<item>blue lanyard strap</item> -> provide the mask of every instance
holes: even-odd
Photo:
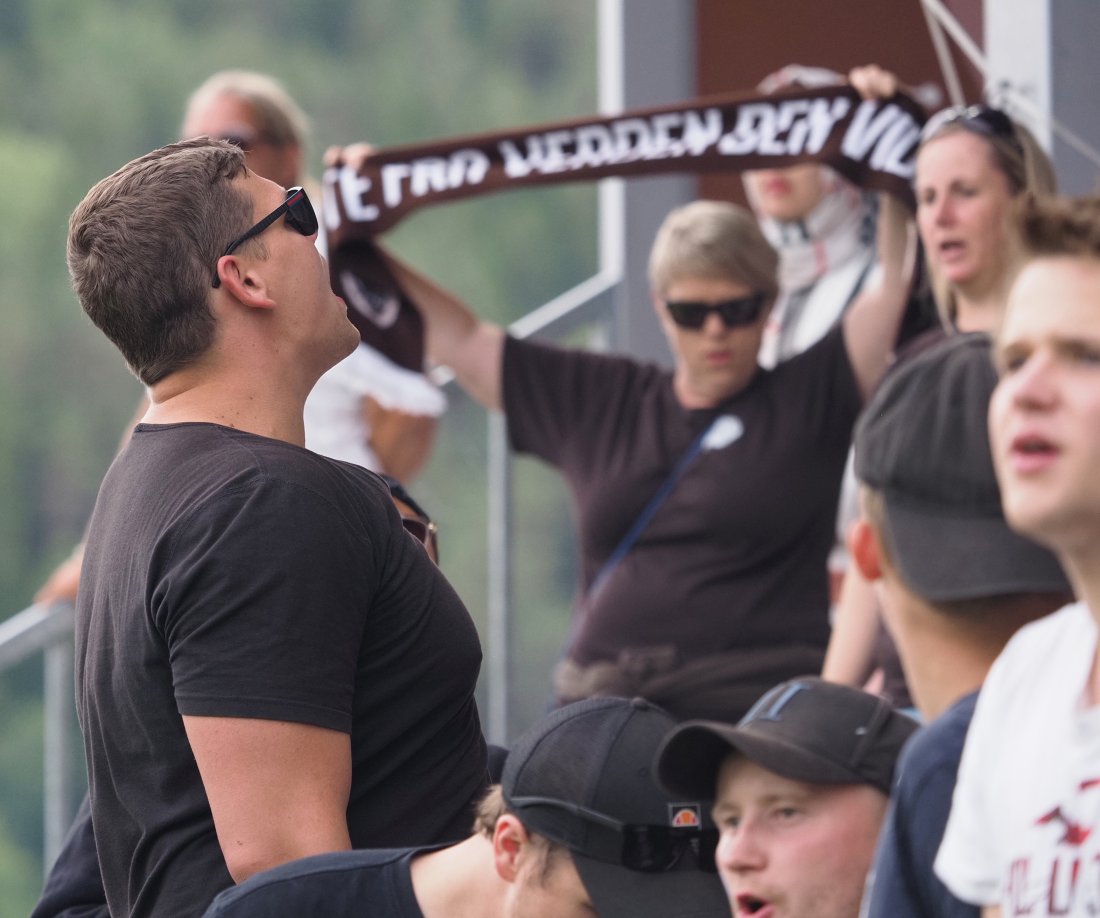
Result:
[[[630,550],[664,501],[672,491],[685,471],[702,449],[705,441],[716,429],[720,422],[728,423],[730,419],[728,415],[720,415],[715,418],[694,440],[681,456],[658,490],[652,497],[626,533],[598,571],[585,595],[585,603],[592,603],[610,575]]]

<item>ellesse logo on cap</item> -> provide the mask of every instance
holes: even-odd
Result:
[[[674,827],[698,827],[702,826],[701,810],[699,804],[691,803],[668,804],[670,825]]]

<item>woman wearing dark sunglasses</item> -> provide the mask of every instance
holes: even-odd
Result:
[[[819,669],[829,632],[826,557],[831,547],[839,484],[854,418],[886,366],[908,291],[911,227],[900,204],[885,202],[880,238],[882,277],[856,300],[840,326],[804,353],[769,372],[757,363],[763,329],[777,292],[776,257],[751,214],[730,204],[699,201],[671,213],[658,233],[650,264],[652,299],[676,361],[672,373],[625,357],[572,350],[516,339],[474,315],[466,304],[393,259],[396,277],[425,316],[428,352],[435,360],[453,368],[461,384],[488,408],[505,411],[513,446],[559,467],[572,489],[582,561],[579,591],[566,653],[554,677],[557,701],[603,694],[644,695],[679,717],[737,718],[765,690],[785,678]],[[348,149],[341,156],[354,163],[358,152]]]

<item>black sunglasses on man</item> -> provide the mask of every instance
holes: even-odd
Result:
[[[263,232],[285,213],[287,225],[306,237],[312,235],[318,231],[318,222],[316,213],[304,189],[299,186],[288,189],[284,202],[277,208],[236,239],[224,250],[219,258],[232,253],[245,242]],[[211,287],[220,288],[220,278],[215,270]]]

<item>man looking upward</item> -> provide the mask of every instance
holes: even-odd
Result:
[[[286,189],[245,169],[242,151],[224,142],[205,138],[164,147],[132,162],[93,188],[71,217],[67,258],[80,304],[149,390],[151,407],[105,477],[89,527],[76,624],[77,705],[88,758],[92,820],[108,902],[113,916],[198,916],[221,888],[290,859],[353,847],[431,843],[465,837],[474,801],[485,785],[485,752],[473,692],[480,661],[479,641],[467,611],[419,544],[403,528],[382,479],[358,467],[305,450],[302,407],[316,379],[357,345],[359,336],[329,284],[327,266],[315,247],[316,217],[303,189]]]

